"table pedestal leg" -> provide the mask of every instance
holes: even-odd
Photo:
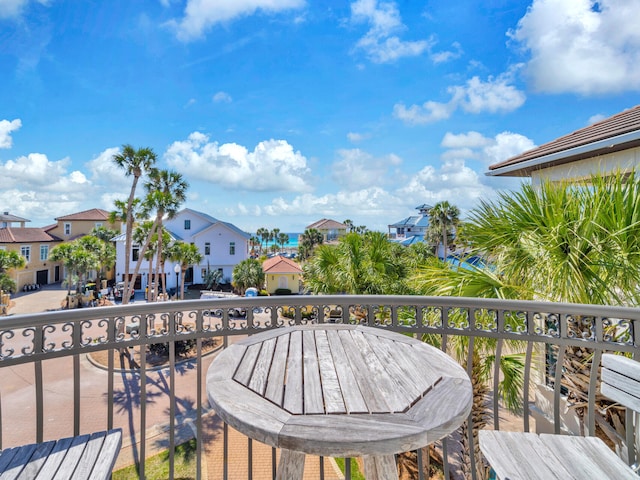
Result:
[[[276,480],[299,480],[303,478],[305,458],[305,453],[285,449],[281,449],[281,454],[277,471]]]
[[[363,456],[364,469],[364,473],[366,480],[398,480],[398,476],[396,463],[394,455],[381,455],[379,456]]]

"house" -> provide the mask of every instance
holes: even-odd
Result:
[[[16,284],[17,289],[21,290],[30,285],[38,284],[43,285],[61,281],[62,277],[61,264],[48,261],[50,250],[61,243],[60,239],[49,233],[44,228],[26,227],[7,227],[0,228],[0,249],[10,251],[16,251],[26,259],[26,266],[22,269],[13,269],[8,272],[9,276]]]
[[[64,266],[59,262],[50,262],[49,257],[50,251],[56,246],[66,241],[71,241],[89,234],[94,227],[103,226],[112,229],[120,229],[120,222],[109,223],[109,212],[99,209],[92,209],[84,211],[55,218],[56,223],[45,227],[24,227],[25,222],[30,220],[11,215],[6,211],[0,218],[0,249],[17,251],[24,257],[27,263],[24,269],[9,272],[10,277],[15,281],[19,291],[28,285],[38,284],[42,285],[59,282],[65,277]],[[19,223],[19,227],[12,226],[13,223]]]
[[[307,226],[305,230],[316,229],[323,235],[323,242],[325,243],[335,241],[347,234],[348,226],[340,222],[333,220],[324,218]]]
[[[44,228],[47,232],[65,241],[70,241],[90,234],[93,229],[97,227],[104,227],[113,230],[120,230],[121,226],[120,220],[112,224],[109,220],[110,213],[105,210],[95,208],[55,218],[57,223]]]
[[[178,240],[196,245],[203,258],[200,264],[190,267],[185,274],[185,284],[198,284],[203,283],[208,272],[214,270],[221,271],[223,279],[230,283],[234,266],[249,257],[249,243],[250,235],[230,223],[221,221],[205,213],[186,208],[177,213],[172,219],[165,220],[164,226],[171,236],[171,241]],[[123,280],[125,268],[125,234],[121,234],[114,239],[116,243],[116,277],[118,281]],[[145,289],[149,283],[149,261],[143,260],[138,276],[134,282],[134,288],[138,290]],[[179,285],[179,273],[174,273],[175,264],[168,260],[164,264],[164,271],[167,276],[166,281],[167,288],[174,288]],[[132,245],[130,272],[134,271],[141,245]],[[155,259],[151,264],[152,274],[155,264]]]
[[[490,166],[487,176],[510,176],[531,177],[533,183],[538,184],[545,180],[556,181],[568,178],[586,178],[595,173],[628,172],[640,165],[640,105],[639,105],[544,144],[533,149]]]
[[[295,261],[283,256],[278,255],[264,261],[262,267],[265,274],[265,288],[269,294],[274,294],[277,289],[287,289],[294,293],[300,293],[302,286],[302,277],[303,271]]]
[[[416,207],[419,213],[418,215],[410,216],[403,219],[393,224],[388,225],[389,233],[389,238],[394,241],[406,246],[410,245],[414,243],[423,241],[429,225],[429,212],[433,206],[423,204]]]

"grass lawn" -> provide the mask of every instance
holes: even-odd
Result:
[[[174,458],[174,480],[191,480],[196,478],[196,440],[194,439],[177,446]],[[169,478],[169,452],[165,451],[147,459],[145,466],[145,475],[147,480],[164,480]],[[133,465],[113,472],[112,480],[139,480],[137,465]]]
[[[351,480],[365,480],[364,475],[360,471],[357,463],[353,457],[351,460]],[[338,457],[334,459],[343,474],[345,473],[345,459]]]

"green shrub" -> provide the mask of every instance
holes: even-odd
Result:
[[[176,356],[180,357],[185,355],[196,346],[196,339],[190,339],[188,340],[179,340],[175,342],[175,352]],[[158,356],[169,356],[169,342],[166,343],[158,343],[150,344],[148,348],[151,353]]]

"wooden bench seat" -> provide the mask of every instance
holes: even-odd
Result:
[[[508,480],[590,479],[638,480],[640,477],[601,440],[593,437],[494,431],[484,430],[479,432],[480,449],[499,479]],[[603,354],[602,361],[601,390],[602,394],[636,412],[640,411],[640,363],[625,357],[611,354]],[[631,424],[626,428],[634,428]]]
[[[104,431],[40,443],[8,448],[0,452],[0,479],[35,479],[39,480],[52,479],[71,479],[76,480],[87,479],[96,480],[109,479],[122,443],[122,429],[116,429],[108,431]]]

